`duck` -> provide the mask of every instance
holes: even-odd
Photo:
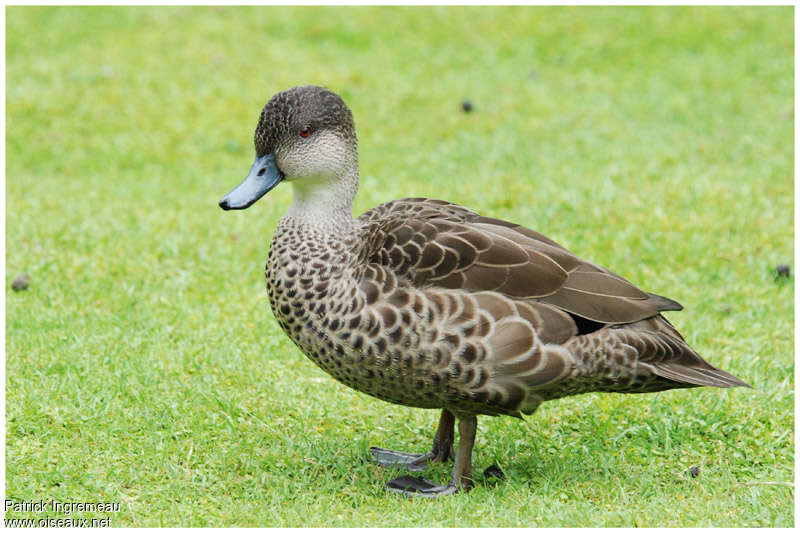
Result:
[[[387,490],[411,496],[438,497],[466,491],[473,487],[472,457],[479,415],[520,417],[532,414],[545,401],[591,392],[642,393],[694,387],[750,387],[744,381],[706,362],[661,313],[683,309],[677,301],[639,289],[620,275],[580,258],[550,238],[524,226],[479,214],[454,203],[415,196],[381,204],[354,218],[353,207],[359,183],[358,145],[352,112],[341,97],[327,88],[309,85],[290,88],[273,95],[262,108],[254,134],[255,159],[246,178],[218,202],[223,210],[246,209],[278,185],[292,186],[293,200],[279,222],[270,246],[265,269],[268,302],[281,329],[308,358],[338,381],[357,391],[394,404],[442,411],[430,451],[417,453],[370,447],[371,459],[379,465],[420,473],[433,464],[454,460],[449,482],[439,484],[415,475],[403,475],[386,483]],[[459,438],[455,448],[455,423]]]

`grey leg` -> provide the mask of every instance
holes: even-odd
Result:
[[[467,491],[473,487],[471,463],[471,457],[476,434],[477,420],[475,416],[462,418],[459,422],[459,444],[450,481],[447,485],[437,485],[427,480],[408,476],[404,476],[391,480],[386,484],[387,490],[410,496],[434,497],[452,494],[461,490]]]
[[[472,465],[471,460],[477,428],[477,420],[476,415],[459,420],[459,446],[451,478],[451,484],[466,491],[472,488],[473,484],[472,475]]]
[[[428,453],[430,462],[444,462],[455,456],[453,447],[454,441],[454,428],[455,416],[449,411],[444,409],[440,417],[440,422],[434,440],[431,452]]]
[[[433,441],[432,450],[427,453],[410,453],[374,447],[369,448],[376,463],[382,466],[400,467],[413,471],[421,471],[427,469],[429,463],[444,462],[455,455],[453,451],[455,416],[444,408],[441,414],[439,425]]]

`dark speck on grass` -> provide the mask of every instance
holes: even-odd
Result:
[[[29,286],[29,282],[30,278],[27,273],[22,273],[13,280],[12,285],[13,290],[18,291],[26,290]]]
[[[505,479],[505,475],[503,471],[496,465],[492,465],[485,469],[484,474],[484,478],[488,480],[493,478],[501,480]]]
[[[473,109],[474,108],[472,102],[468,99],[464,99],[461,104],[462,110],[466,113],[470,113]]]
[[[789,265],[785,264],[780,264],[775,267],[775,272],[777,277],[782,277],[786,278],[790,277],[791,270]]]
[[[691,477],[694,478],[698,477],[700,471],[699,466],[691,466],[688,472]]]

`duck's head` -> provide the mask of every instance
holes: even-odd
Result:
[[[357,143],[352,114],[342,99],[336,94],[324,88],[315,86],[295,87],[276,94],[263,107],[254,135],[255,160],[247,177],[218,203],[222,209],[245,209],[283,181],[312,186],[334,182],[354,173],[357,181]]]

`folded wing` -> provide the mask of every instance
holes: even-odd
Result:
[[[682,309],[681,305],[667,298],[642,291],[617,274],[581,259],[550,239],[530,229],[500,220],[478,215],[460,206],[435,200],[412,198],[384,204],[362,215],[360,221],[373,225],[372,231],[375,238],[371,260],[393,268],[398,274],[408,276],[419,286],[495,291],[516,299],[533,300],[551,305],[570,314],[601,324],[618,324],[629,323],[655,316],[661,311]]]

